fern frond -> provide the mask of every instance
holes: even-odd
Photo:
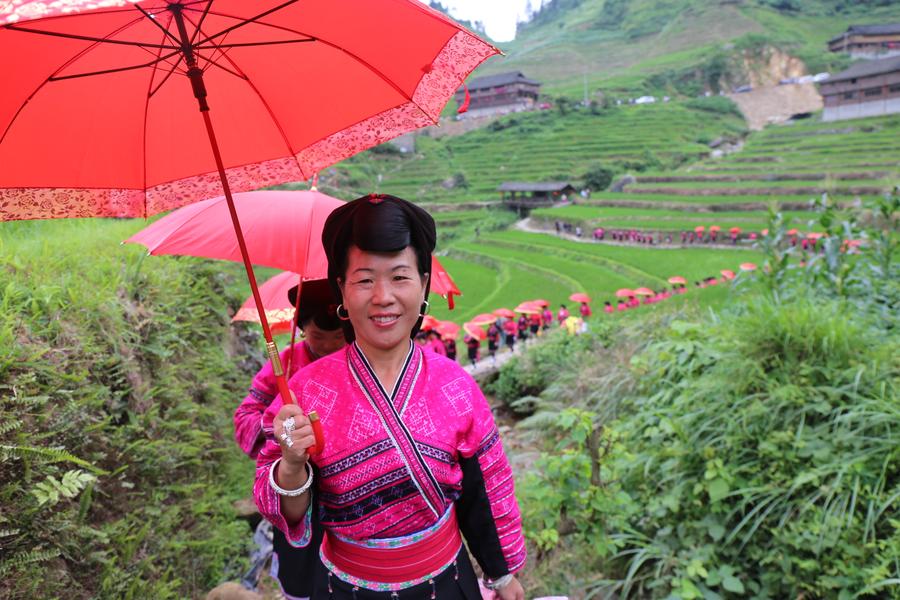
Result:
[[[109,473],[82,459],[77,457],[66,451],[59,448],[45,448],[22,446],[0,445],[0,460],[5,461],[11,458],[22,458],[26,456],[37,457],[44,459],[47,463],[62,462],[68,462],[76,464],[85,468],[98,475],[105,475]]]
[[[59,556],[59,550],[48,550],[34,549],[36,550],[24,551],[16,554],[11,557],[0,562],[0,577],[4,577],[11,571],[26,565],[48,561]]]

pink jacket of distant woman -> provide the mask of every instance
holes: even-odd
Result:
[[[239,447],[249,456],[255,459],[264,441],[261,423],[262,415],[273,399],[278,393],[276,381],[271,362],[267,361],[254,378],[247,395],[235,411],[234,416],[235,439]],[[282,350],[280,354],[281,363],[286,369],[288,356],[291,356],[290,371],[288,378],[315,360],[304,340]]]

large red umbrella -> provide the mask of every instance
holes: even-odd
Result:
[[[536,314],[540,314],[542,311],[542,307],[533,302],[526,302],[521,303],[512,310],[516,313],[527,314],[531,315]]]
[[[686,280],[684,277],[680,276],[673,276],[669,278],[668,277],[668,282],[672,284],[686,284]]]
[[[234,205],[246,237],[246,244],[251,263],[301,273],[305,280],[327,278],[327,261],[321,239],[321,235],[325,220],[334,209],[344,204],[342,200],[314,191],[256,191],[233,194]],[[242,262],[241,252],[232,228],[230,212],[225,197],[221,196],[192,204],[174,211],[128,238],[125,242],[144,245],[152,255],[186,255]]]
[[[615,291],[615,296],[619,298],[625,298],[630,297],[635,295],[634,290],[626,288],[622,288]]]
[[[412,0],[147,0],[141,3],[30,20],[0,26],[0,71],[4,78],[0,114],[0,220],[105,216],[126,217],[145,216],[224,193],[261,320],[281,397],[290,401],[230,193],[307,178],[326,166],[413,129],[436,122],[444,105],[468,73],[498,51],[438,12]],[[197,102],[201,119],[190,109],[189,88]]]
[[[500,308],[493,311],[493,315],[498,317],[507,318],[511,319],[516,317],[515,312],[509,309],[505,308]]]
[[[94,10],[101,8],[119,7],[141,0],[38,0],[34,1],[28,0],[0,0],[0,26],[12,23],[20,23],[25,21],[75,13],[87,10]]]

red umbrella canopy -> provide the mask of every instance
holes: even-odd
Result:
[[[446,102],[476,65],[499,51],[417,0],[148,0],[114,9],[93,10],[0,26],[0,71],[4,76],[0,105],[0,220],[99,216],[142,217],[223,193],[210,140],[217,140],[221,164],[233,191],[245,191],[288,181],[301,181],[335,162],[408,131],[436,122]]]
[[[429,331],[436,328],[439,325],[440,321],[432,315],[427,315],[423,318],[421,326],[421,330],[425,331]]]
[[[327,277],[327,261],[321,241],[321,235],[325,220],[334,209],[344,204],[342,200],[314,191],[258,191],[234,194],[235,205],[246,239],[251,263],[303,274],[304,279],[322,279]],[[235,261],[239,263],[242,259],[225,198],[221,196],[175,210],[127,239],[126,243],[143,244],[152,255],[186,255]]]
[[[585,293],[574,293],[569,296],[569,300],[576,302],[591,302],[590,296]]]
[[[438,333],[444,338],[451,339],[456,338],[461,328],[459,325],[451,321],[440,321],[435,328]]]
[[[704,232],[705,228],[705,227],[701,225],[702,226],[696,226],[694,230],[695,232],[700,233]]]
[[[633,290],[626,288],[621,288],[616,291],[615,296],[621,298],[625,298],[630,297],[635,295],[635,292]]]
[[[516,316],[515,312],[509,309],[505,308],[500,308],[493,311],[493,315],[504,318],[515,318]]]
[[[528,314],[538,314],[542,311],[542,307],[532,302],[523,302],[513,309],[515,313]]]
[[[540,307],[545,308],[550,306],[550,302],[544,299],[537,299],[532,301],[530,301]]]
[[[265,315],[273,327],[273,332],[278,329],[278,325],[286,323],[289,328],[295,309],[288,300],[288,290],[297,285],[302,277],[298,274],[293,272],[285,271],[269,279],[258,288],[265,307]],[[232,318],[232,322],[241,321],[259,322],[259,317],[253,298],[249,297]]]
[[[21,0],[5,0],[0,3],[0,25],[11,23],[20,23],[24,21],[74,13],[86,10],[94,10],[100,8],[120,7],[140,0],[66,0],[62,2],[58,0],[43,0],[39,1]]]
[[[733,271],[729,270],[721,270],[720,272],[723,277],[727,280],[729,280],[734,279],[736,275]]]
[[[487,313],[482,313],[473,318],[469,322],[479,326],[488,325],[494,323],[497,319],[496,315]]]
[[[739,267],[741,271],[754,271],[757,269],[757,265],[753,263],[749,262],[744,262],[746,263],[741,263]]]
[[[487,333],[477,325],[471,322],[466,322],[463,326],[464,331],[469,335],[477,339],[482,341],[487,339]]]
[[[721,227],[717,225],[714,225],[709,227],[709,231],[712,232],[719,232],[721,229]]]
[[[432,256],[431,281],[430,291],[447,298],[450,310],[454,308],[454,304],[453,295],[461,296],[461,292],[449,274],[440,262],[436,256]]]
[[[730,233],[735,234],[741,233],[742,229],[739,227],[731,227],[729,231]]]
[[[651,289],[646,287],[640,287],[634,290],[634,295],[647,296],[651,296],[656,293]]]
[[[668,283],[675,284],[686,284],[686,280],[684,277],[678,276],[673,276],[668,279]]]

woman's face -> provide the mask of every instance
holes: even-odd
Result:
[[[357,339],[365,350],[370,349],[388,351],[400,347],[407,349],[411,330],[419,317],[419,313],[424,297],[428,274],[420,276],[414,251],[410,246],[397,253],[366,252],[352,245],[348,251],[347,267],[344,278],[338,281],[342,294],[344,307],[348,313]]]
[[[346,340],[341,328],[331,331],[322,329],[316,326],[315,322],[311,320],[303,329],[305,339],[307,344],[313,353],[318,357],[322,357],[337,351],[346,346]]]

